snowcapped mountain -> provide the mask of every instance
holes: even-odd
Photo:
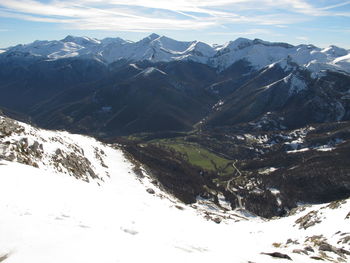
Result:
[[[85,136],[70,134],[66,132],[41,130],[5,117],[0,118],[0,261],[8,263],[51,263],[126,262],[150,261],[155,262],[211,262],[232,260],[239,263],[254,262],[317,262],[321,260],[328,262],[347,262],[350,258],[350,249],[348,228],[350,217],[350,200],[343,200],[321,205],[303,205],[291,211],[288,217],[267,220],[247,214],[242,207],[234,211],[226,210],[200,198],[195,205],[186,205],[164,192],[145,169],[124,156],[118,145],[108,145]],[[279,193],[277,189],[270,189],[277,197]],[[214,222],[209,218],[221,218]],[[224,208],[225,202],[222,198],[221,203]]]
[[[293,46],[281,43],[271,43],[259,40],[240,39],[215,48],[199,42],[180,42],[155,34],[135,43],[117,38],[98,41],[94,39],[67,37],[64,41],[40,42],[15,48],[0,55],[0,88],[2,92],[0,99],[0,107],[30,116],[39,125],[46,128],[65,129],[76,132],[99,136],[111,136],[134,133],[176,130],[181,131],[190,131],[197,122],[215,126],[234,125],[262,118],[269,112],[275,112],[282,119],[281,126],[294,129],[308,124],[332,121],[344,121],[350,119],[349,89],[350,74],[345,71],[349,68],[349,56],[346,50],[332,46],[326,49],[320,49],[310,45]],[[50,52],[39,54],[42,50],[39,45],[50,46],[49,42],[55,47],[67,46],[66,51]],[[66,56],[59,59],[47,58],[58,54]],[[219,101],[223,102],[219,108],[212,110]],[[108,111],[100,110],[108,107]]]
[[[137,42],[126,41],[120,38],[106,38],[102,40],[86,37],[80,37],[68,36],[62,40],[58,41],[36,41],[27,45],[19,45],[7,49],[8,53],[17,52],[29,53],[35,56],[41,56],[50,59],[58,59],[81,56],[98,58],[107,63],[111,63],[123,59],[131,61],[138,61],[147,60],[156,62],[161,61],[186,60],[191,60],[206,63],[211,56],[216,52],[208,45],[204,43],[196,41],[190,42],[183,42],[174,40],[164,36],[160,36],[156,34],[151,35]]]
[[[220,69],[224,69],[238,61],[245,60],[256,70],[258,70],[275,63],[278,63],[286,65],[286,61],[294,63],[301,67],[310,71],[316,74],[326,70],[337,71],[342,71],[349,72],[349,66],[347,58],[349,51],[335,46],[331,46],[323,49],[310,45],[304,45],[294,46],[284,43],[272,43],[256,39],[254,40],[240,38],[236,40],[228,43],[220,49],[211,60],[212,64]]]
[[[147,37],[137,42],[127,41],[120,38],[106,38],[102,40],[86,37],[80,37],[68,36],[62,40],[56,41],[36,41],[30,44],[24,45],[19,45],[6,49],[5,56],[17,52],[28,54],[41,57],[45,59],[59,59],[73,57],[81,57],[94,58],[107,63],[111,63],[120,60],[134,61],[134,62],[146,60],[153,62],[188,61],[193,61],[209,65],[223,71],[237,62],[242,60],[247,61],[256,71],[271,64],[290,60],[302,67],[316,74],[326,70],[350,72],[349,55],[349,51],[335,46],[331,46],[323,49],[310,45],[302,45],[294,46],[284,43],[273,43],[257,39],[253,40],[242,38],[232,41],[220,46],[216,45],[211,46],[199,41],[186,42],[178,41],[164,36],[160,36],[156,34],[152,34]]]

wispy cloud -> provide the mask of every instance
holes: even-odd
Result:
[[[308,37],[304,36],[300,36],[296,37],[296,39],[304,41],[308,41],[310,39]]]
[[[321,8],[321,10],[327,10],[336,8],[345,6],[350,5],[350,1],[347,1],[333,5],[331,5]]]
[[[215,0],[183,0],[169,1],[147,0],[71,0],[51,0],[46,3],[35,0],[0,0],[0,16],[39,22],[60,23],[76,29],[95,29],[119,31],[151,31],[171,29],[176,30],[203,29],[222,25],[231,24],[270,25],[283,27],[285,25],[297,23],[309,20],[314,16],[333,16],[340,15],[344,16],[348,14],[332,12],[332,9],[350,3],[350,1],[328,7],[318,8],[303,0]],[[246,13],[248,12],[256,12],[254,16]]]
[[[223,32],[213,32],[207,33],[211,35],[215,35],[236,36],[251,36],[260,35],[279,36],[284,36],[281,34],[276,33],[271,30],[259,28],[254,28],[243,31],[239,31]]]

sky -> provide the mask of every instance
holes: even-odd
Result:
[[[129,40],[137,41],[152,33],[163,35],[179,40],[186,41],[198,40],[211,44],[222,44],[240,37],[252,39],[258,38],[269,41],[286,42],[293,44],[313,44],[320,47],[325,47],[332,44],[350,49],[350,1],[330,0],[170,0],[25,0],[0,0],[0,48],[4,48],[18,44],[24,44],[39,40],[55,40],[62,39],[68,35],[93,37],[100,39],[107,37],[119,37]]]

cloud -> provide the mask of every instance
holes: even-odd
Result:
[[[243,31],[239,31],[221,32],[212,32],[208,33],[209,35],[226,36],[253,36],[259,35],[278,36],[284,36],[281,34],[276,33],[271,30],[259,28],[253,28]]]
[[[350,5],[350,1],[345,1],[347,2],[340,3],[333,5],[327,6],[320,9],[322,10],[327,10],[336,8],[341,7],[348,5]]]
[[[296,39],[304,41],[308,41],[310,39],[308,37],[304,36],[300,36],[296,37]]]
[[[315,16],[327,16],[338,15],[347,16],[347,13],[336,13],[329,10],[341,6],[346,3],[321,8],[317,8],[303,0],[215,0],[178,0],[170,1],[148,0],[54,0],[44,3],[37,0],[0,0],[0,16],[39,22],[67,24],[65,25],[70,28],[90,30],[135,31],[182,30],[212,28],[229,24],[242,24],[257,25],[282,26],[306,21]]]

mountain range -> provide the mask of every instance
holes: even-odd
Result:
[[[199,261],[210,262],[233,257],[235,262],[301,262],[321,260],[329,262],[347,262],[350,256],[350,237],[348,233],[350,186],[350,51],[334,46],[319,48],[312,45],[294,45],[241,38],[222,45],[209,45],[198,41],[184,42],[152,34],[142,40],[134,42],[116,38],[97,39],[71,36],[55,41],[36,41],[30,44],[11,47],[0,51],[0,205],[0,262],[97,262],[133,262],[142,260],[160,262]],[[135,247],[142,253],[135,253]]]
[[[350,116],[350,91],[349,50],[333,46],[323,49],[310,45],[293,46],[285,43],[272,43],[261,40],[238,39],[223,45],[209,45],[199,42],[182,42],[153,34],[137,42],[126,41],[119,38],[96,39],[69,36],[59,41],[36,41],[32,44],[10,47],[0,54],[0,109],[6,115],[43,128],[65,130],[75,133],[86,134],[110,143],[118,143],[137,160],[148,167],[165,188],[185,203],[193,203],[206,187],[224,192],[233,207],[239,206],[239,202],[243,202],[251,213],[266,217],[285,215],[300,203],[323,203],[350,197],[350,167],[346,161],[349,152]],[[281,190],[278,201],[269,189]],[[212,196],[207,190],[204,195]]]
[[[261,118],[270,112],[275,113],[282,119],[281,125],[293,128],[312,122],[339,121],[349,119],[347,86],[349,82],[350,63],[349,50],[333,46],[323,49],[310,45],[293,46],[285,43],[272,43],[257,39],[253,40],[240,38],[223,45],[208,45],[199,41],[185,42],[178,41],[162,36],[153,34],[135,43],[117,38],[108,38],[101,40],[85,37],[68,36],[60,41],[36,41],[30,44],[10,47],[0,54],[0,105],[5,109],[17,112],[25,115],[41,126],[48,128],[57,128],[103,136],[171,130],[187,131],[200,124],[215,126],[225,126],[250,121]]]
[[[314,72],[319,73],[320,71],[329,69],[350,72],[350,55],[348,50],[334,46],[330,46],[326,48],[319,48],[312,45],[301,45],[295,46],[285,43],[273,43],[257,39],[251,40],[243,38],[239,38],[222,45],[209,45],[205,43],[197,41],[184,42],[175,40],[164,36],[160,36],[154,33],[139,41],[134,42],[117,38],[107,38],[100,40],[87,37],[80,37],[68,36],[62,40],[54,41],[36,41],[32,43],[24,45],[18,45],[1,51],[8,56],[26,56],[51,60],[55,60],[74,57],[91,58],[102,62],[108,64],[121,60],[134,61],[169,62],[174,61],[192,61],[202,63],[218,69],[222,71],[238,61],[243,59],[247,61],[257,70],[277,62],[289,60]]]

